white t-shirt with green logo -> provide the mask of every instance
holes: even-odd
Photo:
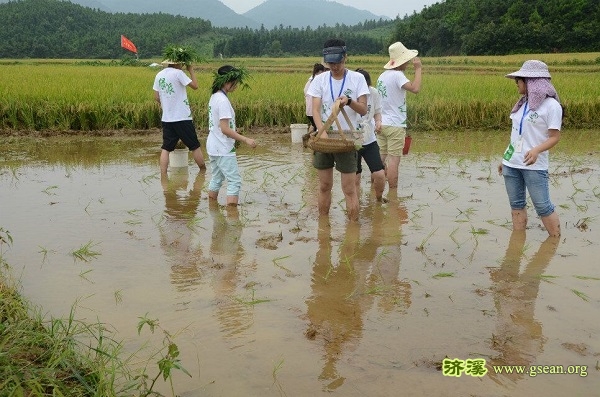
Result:
[[[381,96],[382,110],[382,125],[389,126],[402,127],[406,128],[407,113],[406,94],[406,90],[401,87],[410,81],[401,70],[386,70],[378,77],[376,88]]]
[[[154,82],[153,89],[159,93],[162,111],[161,121],[166,122],[174,122],[186,120],[192,120],[192,114],[187,95],[187,86],[192,80],[186,73],[179,69],[168,67],[157,73]]]
[[[235,112],[227,96],[222,91],[218,91],[211,95],[208,106],[208,113],[209,133],[206,145],[207,154],[210,156],[235,156],[235,139],[228,137],[221,131],[220,124],[220,120],[225,119],[229,119],[229,127],[236,131],[235,120]]]

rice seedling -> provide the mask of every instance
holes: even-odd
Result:
[[[283,358],[276,363],[275,364],[272,373],[273,381],[273,385],[276,385],[280,395],[282,396],[286,396],[287,395],[284,390],[277,377],[278,372],[283,368],[284,360]]]
[[[292,257],[289,255],[281,257],[274,258],[273,260],[272,260],[275,266],[285,271],[287,277],[292,277],[297,275],[289,269],[279,263],[279,262],[283,260]]]
[[[47,260],[48,254],[51,253],[56,253],[56,251],[47,249],[47,248],[40,246],[37,247],[41,250],[39,250],[38,253],[42,254],[42,263],[45,263]]]
[[[438,194],[444,201],[449,202],[454,200],[458,198],[460,196],[455,192],[451,190],[450,191],[450,187],[445,187],[444,189],[440,190],[435,190]]]
[[[587,302],[589,302],[589,296],[586,294],[580,291],[575,289],[571,289],[572,292],[576,295],[583,300]]]
[[[471,216],[477,212],[477,210],[472,207],[470,207],[464,210],[460,210],[459,208],[456,209],[460,212],[459,213],[457,216],[457,218],[464,215],[467,219],[468,221],[471,217]]]
[[[118,304],[122,303],[123,299],[123,291],[121,288],[120,290],[116,290],[114,293],[115,301],[116,304]]]
[[[539,276],[540,280],[548,283],[552,283],[552,280],[558,278],[558,276],[542,274],[540,275]]]
[[[54,185],[47,187],[46,189],[42,190],[42,192],[50,196],[51,195],[56,195],[56,193],[54,193],[55,189],[58,189],[58,186]]]
[[[441,272],[431,276],[436,279],[442,278],[453,277],[454,277],[454,273],[452,272]]]
[[[239,303],[250,306],[262,303],[270,302],[272,300],[270,299],[257,299],[255,296],[255,290],[253,287],[251,290],[251,296],[249,300],[244,299],[239,297],[234,297],[234,301],[235,300]]]
[[[573,275],[573,277],[583,280],[589,280],[600,281],[600,277],[585,276],[577,275]]]
[[[92,249],[100,243],[94,243],[91,240],[76,250],[71,251],[71,255],[73,256],[75,260],[80,260],[86,262],[90,261],[101,254],[101,253]]]
[[[418,250],[416,251],[424,252],[426,243],[435,233],[438,229],[437,227],[436,229],[432,231],[421,241],[420,245],[416,248]]]

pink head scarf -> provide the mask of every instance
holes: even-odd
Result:
[[[527,78],[519,77],[524,80],[527,87],[527,95],[520,98],[514,106],[511,112],[512,113],[516,112],[527,100],[531,110],[537,110],[542,103],[547,97],[551,97],[560,102],[557,92],[550,80],[550,78]]]

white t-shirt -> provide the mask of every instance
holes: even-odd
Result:
[[[226,94],[219,90],[215,93],[211,95],[208,106],[208,113],[209,133],[206,144],[206,148],[208,156],[235,156],[235,139],[228,137],[221,131],[220,124],[220,120],[225,119],[229,119],[229,127],[236,131],[235,120],[235,112]]]
[[[354,71],[346,70],[345,79],[335,80],[331,75],[330,71],[322,72],[314,78],[308,89],[308,95],[312,97],[319,97],[322,101],[322,105],[320,111],[320,116],[324,123],[331,113],[333,104],[338,97],[342,95],[348,96],[355,101],[362,95],[369,95],[369,88],[363,75]],[[351,129],[344,117],[340,114],[338,119],[343,130],[352,130],[359,129],[360,115],[353,110],[348,105],[344,109],[354,125]],[[317,109],[313,109],[313,117],[318,117]],[[337,131],[337,127],[334,122],[332,128]]]
[[[369,87],[370,93],[368,97],[368,109],[367,113],[362,117],[360,125],[363,132],[363,145],[367,145],[376,141],[377,140],[375,132],[375,124],[374,115],[381,112],[381,98],[377,90],[373,87]]]
[[[381,96],[382,106],[382,125],[400,127],[406,128],[407,113],[406,94],[406,90],[401,87],[410,81],[401,70],[386,70],[378,78],[376,87]]]
[[[534,147],[539,145],[548,139],[549,135],[547,130],[552,129],[560,130],[562,125],[562,108],[559,102],[552,98],[548,97],[542,103],[538,109],[534,111],[528,109],[524,117],[525,103],[516,113],[511,113],[512,127],[510,141],[512,146],[515,150],[509,160],[503,159],[502,164],[515,168],[519,168],[533,170],[548,170],[549,166],[549,151],[540,152],[535,163],[531,165],[525,165],[524,161],[524,157],[527,152]],[[517,149],[522,138],[521,151]],[[523,121],[521,130],[521,120]]]
[[[192,80],[186,73],[179,69],[168,67],[157,73],[154,82],[153,89],[159,93],[160,100],[162,111],[162,116],[161,121],[166,122],[173,122],[185,120],[192,120],[192,113],[189,104],[186,87]]]

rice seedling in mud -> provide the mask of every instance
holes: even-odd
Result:
[[[256,292],[254,288],[250,288],[251,293],[250,294],[250,299],[246,299],[239,297],[234,297],[233,299],[239,303],[244,304],[242,305],[252,306],[257,304],[270,302],[273,300],[265,298],[261,299],[255,297],[255,292]]]
[[[74,259],[75,260],[80,260],[84,262],[88,262],[102,254],[98,251],[96,251],[92,248],[96,246],[100,243],[95,243],[91,240],[77,249],[70,252]]]

